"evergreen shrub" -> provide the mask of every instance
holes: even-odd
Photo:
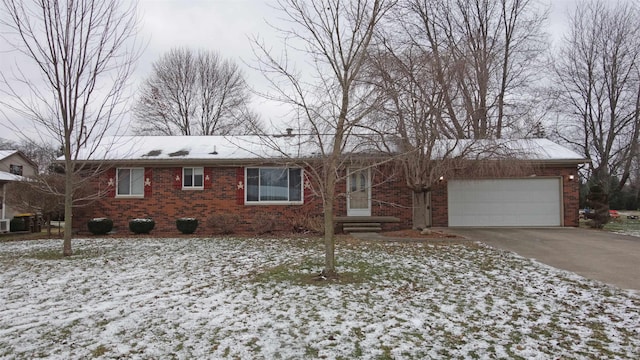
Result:
[[[190,234],[194,233],[198,226],[198,220],[194,218],[180,218],[176,220],[176,224],[177,228],[181,233],[186,234]]]
[[[136,218],[138,219],[133,219],[129,221],[129,227],[130,231],[136,234],[147,234],[151,232],[155,226],[155,221],[150,218]]]
[[[113,221],[108,218],[94,218],[89,221],[87,225],[90,232],[94,235],[104,235],[110,232],[113,228]]]

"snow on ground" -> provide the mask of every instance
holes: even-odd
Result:
[[[475,243],[339,243],[337,254],[342,282],[311,282],[308,275],[322,269],[322,247],[317,240],[293,239],[84,239],[74,241],[76,256],[60,259],[61,241],[0,242],[0,358],[179,358],[297,359],[302,358],[538,358],[640,358],[640,296]]]
[[[630,230],[618,230],[612,232],[619,234],[632,236],[639,237],[640,237],[640,230],[628,229]]]

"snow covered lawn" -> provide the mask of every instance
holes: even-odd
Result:
[[[397,243],[339,242],[337,254],[341,282],[313,282],[310,275],[320,270],[323,262],[321,241],[302,239],[86,239],[74,241],[75,256],[60,259],[61,241],[26,241],[0,244],[0,358],[186,358],[290,359],[311,358],[377,358],[640,358],[640,296],[620,290],[507,253],[473,243]]]

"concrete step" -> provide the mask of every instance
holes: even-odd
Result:
[[[353,223],[346,223],[342,226],[347,227],[381,227],[381,223],[377,222],[361,222],[357,223],[355,222]]]
[[[379,227],[373,227],[369,226],[365,227],[351,227],[353,226],[345,227],[347,226],[343,227],[343,231],[346,233],[355,232],[378,232],[382,230],[382,227],[378,226]]]

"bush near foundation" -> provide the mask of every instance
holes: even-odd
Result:
[[[190,234],[194,233],[198,226],[198,220],[194,218],[180,218],[176,220],[176,224],[177,228],[181,233],[186,234]]]
[[[207,220],[207,226],[212,229],[214,234],[222,234],[226,235],[235,233],[239,224],[241,223],[241,217],[235,214],[221,213],[211,215]]]
[[[90,232],[94,235],[104,235],[110,232],[113,228],[113,221],[108,218],[94,218],[89,221],[87,225]]]
[[[277,220],[276,216],[270,214],[264,213],[257,213],[254,217],[252,224],[253,231],[259,235],[269,234],[273,233],[277,226]]]
[[[151,232],[155,226],[155,221],[150,218],[139,218],[137,219],[132,219],[129,223],[129,227],[130,231],[136,234],[147,234]]]
[[[324,217],[320,214],[313,214],[306,212],[299,212],[290,217],[288,220],[290,224],[291,228],[294,233],[311,234],[324,235]]]

